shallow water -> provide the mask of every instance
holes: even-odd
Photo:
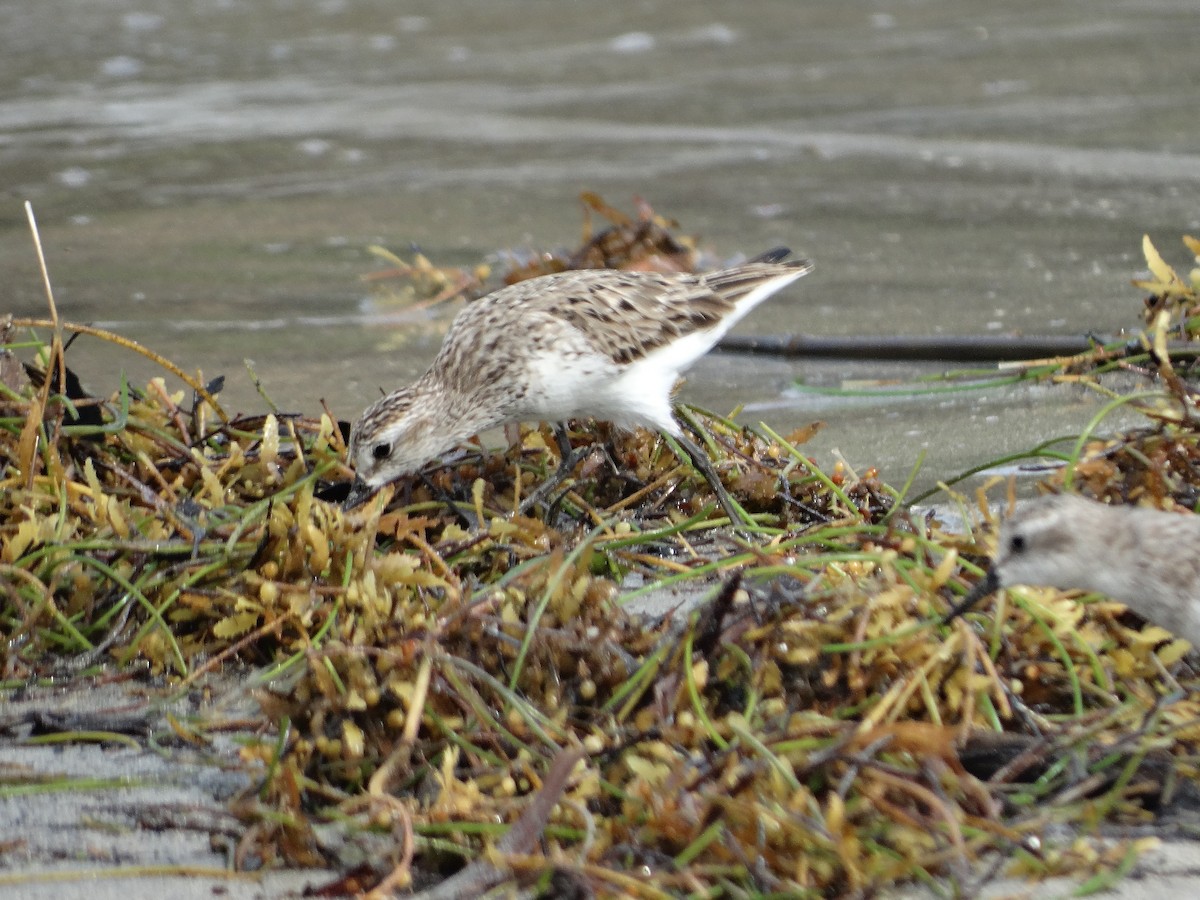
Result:
[[[0,269],[14,313],[41,316],[46,308],[20,202],[35,203],[63,318],[107,324],[190,369],[230,376],[224,399],[232,410],[262,409],[243,360],[250,359],[268,394],[282,408],[315,413],[321,397],[344,419],[420,370],[435,353],[444,321],[415,319],[370,299],[360,276],[382,266],[365,249],[378,242],[404,254],[415,243],[436,261],[464,265],[509,250],[572,246],[580,237],[577,192],[591,188],[625,209],[637,193],[699,235],[716,259],[784,243],[816,261],[816,271],[750,316],[740,332],[883,333],[1109,332],[1138,323],[1141,234],[1148,231],[1171,262],[1188,266],[1177,236],[1200,229],[1200,131],[1195,115],[1200,20],[1192,2],[987,3],[755,2],[734,5],[524,0],[395,4],[345,1],[48,2],[0,6]],[[789,386],[909,376],[939,368],[714,355],[693,368],[683,395],[722,412],[744,401],[744,418],[785,430],[817,418],[829,423],[809,447],[826,464],[836,447],[855,468],[879,463],[889,478],[902,481],[923,448],[928,450],[921,484],[1083,426],[1098,399],[1071,389],[1000,390],[896,402],[820,399]],[[72,363],[97,392],[113,389],[118,365],[142,381],[154,370],[85,338],[72,348]]]

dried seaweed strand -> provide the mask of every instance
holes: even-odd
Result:
[[[525,811],[495,846],[496,855],[528,853],[547,825],[550,815],[566,787],[567,781],[578,762],[587,756],[580,748],[567,748],[556,754],[543,780],[542,787],[534,797]],[[460,900],[465,897],[477,896],[502,881],[508,874],[489,861],[476,860],[440,884],[415,896],[417,900]]]

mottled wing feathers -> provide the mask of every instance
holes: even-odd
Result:
[[[504,339],[505,330],[524,319],[531,322],[547,314],[572,325],[597,350],[619,364],[627,364],[680,337],[740,318],[739,304],[768,282],[790,280],[807,272],[811,265],[805,261],[781,262],[790,252],[785,248],[778,248],[742,265],[703,274],[667,274],[605,270],[576,270],[528,280],[501,290],[466,308],[455,322],[450,332],[466,328]],[[488,319],[495,319],[495,327],[488,327]]]
[[[697,281],[680,282],[661,278],[648,278],[641,272],[641,277],[617,280],[593,281],[581,290],[560,298],[553,311],[555,315],[582,331],[596,349],[619,364],[629,363],[682,335],[714,326],[733,310],[735,304],[728,298]]]
[[[805,274],[811,269],[811,264],[803,259],[786,263],[775,263],[752,261],[743,265],[706,274],[700,277],[707,288],[721,295],[731,307],[736,305],[750,293],[768,282],[795,277]]]

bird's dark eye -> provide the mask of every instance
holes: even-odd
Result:
[[[378,443],[373,446],[372,450],[372,454],[375,460],[385,460],[391,455],[392,447],[391,443]]]
[[[1009,543],[1009,548],[1012,553],[1018,554],[1024,552],[1026,548],[1026,540],[1024,535],[1018,534],[1012,536]]]

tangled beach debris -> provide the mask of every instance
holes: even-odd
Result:
[[[1011,591],[947,628],[939,621],[983,573],[994,515],[985,496],[946,495],[969,513],[967,534],[947,530],[870,472],[821,471],[792,436],[688,410],[723,480],[756,525],[733,533],[704,480],[661,436],[578,422],[575,438],[597,445],[551,502],[519,515],[520,499],[556,470],[558,448],[548,428],[525,428],[506,450],[469,447],[454,461],[358,512],[343,512],[345,434],[335,415],[229,417],[219,404],[220,385],[163,361],[164,375],[139,389],[120,382],[96,399],[73,387],[64,334],[133,343],[57,319],[10,321],[0,365],[4,490],[0,497],[0,609],[6,689],[68,666],[83,673],[141,665],[181,686],[201,684],[221,666],[254,672],[263,736],[241,751],[259,786],[232,805],[247,828],[236,857],[242,866],[325,864],[349,873],[337,888],[425,889],[455,874],[476,893],[508,879],[555,896],[863,896],[896,882],[945,878],[966,890],[988,854],[1030,878],[1067,872],[1095,886],[1120,875],[1146,844],[1138,839],[1093,840],[1110,828],[1165,820],[1180,796],[1195,794],[1200,685],[1188,645],[1110,602],[1081,603],[1052,589]],[[1188,362],[1153,349],[1190,326],[1198,279],[1170,281],[1153,265],[1157,286],[1172,284],[1169,309],[1154,312],[1144,356],[1115,358],[1103,349],[1025,369],[1029,377],[1086,380],[1119,364],[1153,388],[1110,401],[1146,412],[1147,428],[1112,438],[1082,434],[1074,447],[1036,450],[1067,462],[1056,483],[1121,502],[1195,506],[1200,473]],[[700,601],[692,612],[648,617],[629,610],[670,589]],[[611,226],[633,247],[647,214]]]

